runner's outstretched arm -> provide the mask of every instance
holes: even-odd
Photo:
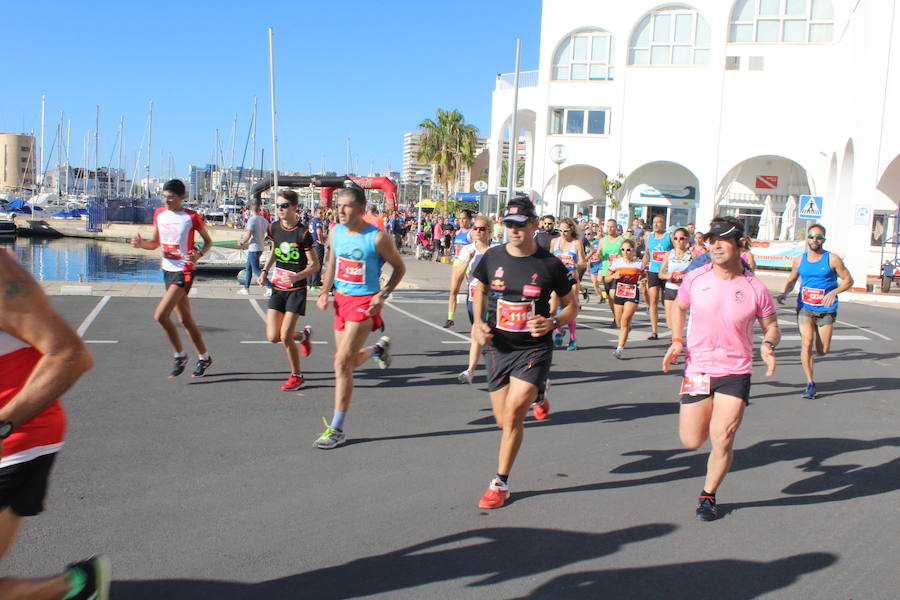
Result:
[[[485,311],[486,286],[479,280],[472,299],[473,305],[473,314],[472,337],[475,342],[483,346],[494,336],[490,331],[490,327],[483,319]]]
[[[839,294],[850,289],[853,285],[854,281],[852,277],[841,258],[833,253],[829,253],[829,258],[830,262],[829,266],[836,272],[840,281],[839,287],[826,294],[823,300],[823,306],[828,307],[832,306]]]
[[[668,373],[670,363],[677,358],[682,351],[684,346],[683,338],[687,312],[687,308],[683,306],[680,300],[678,298],[671,304],[670,321],[672,336],[672,343],[663,358],[662,365],[663,372]]]
[[[322,287],[316,302],[317,306],[322,310],[328,310],[328,298],[334,283],[334,246],[329,244],[328,255],[325,268],[323,270]]]
[[[777,361],[774,349],[781,340],[781,334],[777,322],[777,314],[771,316],[757,319],[763,332],[763,340],[760,351],[761,357],[767,366],[767,376],[772,376],[776,370]]]
[[[24,386],[0,411],[0,420],[10,420],[15,427],[26,423],[43,411],[62,396],[81,376],[93,366],[93,359],[80,337],[52,306],[46,295],[33,277],[4,250],[0,250],[0,330],[29,344],[42,355]]]
[[[799,272],[798,272],[800,261],[802,260],[802,256],[793,258],[792,269],[788,279],[785,284],[784,291],[775,298],[779,304],[784,304],[787,294],[792,291],[799,277]]]
[[[380,311],[386,298],[386,295],[393,291],[402,279],[405,273],[405,264],[398,250],[391,237],[381,230],[376,236],[375,244],[376,250],[393,269],[391,276],[382,291],[373,295],[369,307],[368,313],[371,315]]]

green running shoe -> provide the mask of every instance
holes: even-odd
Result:
[[[387,336],[382,336],[377,343],[382,349],[381,353],[377,355],[373,355],[373,358],[377,365],[382,369],[387,369],[391,364],[391,352],[390,348],[391,344],[391,339]]]
[[[345,433],[330,426],[325,418],[323,416],[323,422],[325,425],[326,429],[314,443],[314,447],[321,449],[333,449],[346,443],[346,437]]]

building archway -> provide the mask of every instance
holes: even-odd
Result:
[[[636,217],[649,224],[656,215],[663,216],[667,227],[682,226],[694,222],[699,204],[699,180],[690,169],[678,163],[669,161],[655,161],[639,166],[627,176],[618,194],[622,202],[617,214],[608,216],[625,225],[630,224]]]
[[[580,212],[593,218],[602,218],[605,208],[605,184],[607,176],[602,170],[592,166],[580,164],[565,167],[560,170],[560,184],[557,190],[556,172],[549,178],[541,193],[545,201],[540,208],[543,213],[551,213],[558,217],[573,217]]]
[[[720,181],[717,189],[714,212],[718,216],[733,216],[743,221],[746,234],[755,238],[759,231],[760,217],[769,197],[775,218],[774,231],[780,231],[781,221],[789,198],[793,196],[796,202],[800,196],[815,193],[815,186],[806,169],[799,163],[789,158],[776,155],[760,155],[743,160],[733,167]]]
[[[533,188],[532,177],[534,166],[534,148],[536,128],[536,114],[533,110],[524,109],[517,111],[517,121],[516,126],[519,131],[516,137],[517,171],[519,171],[518,164],[522,165],[522,174],[516,182],[516,189],[533,197]],[[511,126],[512,116],[510,113],[492,138],[490,162],[491,182],[495,182],[495,189],[497,193],[505,192],[507,186],[502,177],[504,170],[508,168],[509,158],[509,133]]]

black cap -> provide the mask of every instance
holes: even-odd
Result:
[[[528,197],[522,196],[517,196],[510,200],[507,205],[505,213],[501,221],[505,222],[524,223],[538,218],[534,205]]]
[[[708,240],[712,237],[716,237],[724,239],[735,238],[741,238],[744,234],[743,229],[739,226],[726,221],[713,221],[710,225],[710,229],[705,235],[705,239]]]

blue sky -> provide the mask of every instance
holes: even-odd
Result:
[[[146,125],[148,101],[154,100],[153,164],[173,154],[177,175],[185,176],[188,163],[205,164],[212,160],[217,127],[228,163],[234,112],[238,115],[235,163],[239,164],[250,123],[254,94],[259,100],[257,149],[265,148],[266,167],[272,167],[267,26],[275,27],[279,157],[281,169],[317,171],[324,156],[327,170],[346,171],[346,139],[351,137],[354,160],[365,174],[374,160],[375,170],[401,169],[402,135],[440,108],[459,109],[485,136],[489,134],[491,93],[496,73],[514,71],[515,37],[523,38],[522,69],[537,68],[541,0],[386,1],[302,2],[200,2],[163,0],[152,2],[34,1],[3,3],[0,31],[7,57],[4,66],[6,87],[0,96],[0,131],[40,131],[40,97],[46,94],[45,158],[54,137],[61,109],[71,121],[70,153],[73,164],[82,164],[84,137],[94,128],[95,106],[101,105],[100,162],[105,166],[112,156],[120,115],[126,120],[126,166],[130,176]]]

